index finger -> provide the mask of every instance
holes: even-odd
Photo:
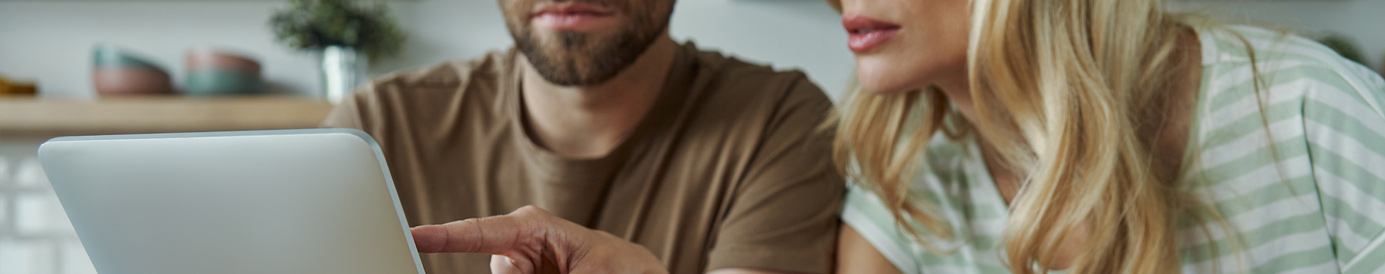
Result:
[[[513,250],[521,237],[531,237],[533,229],[521,217],[510,215],[502,215],[490,217],[463,220],[440,225],[425,225],[412,228],[411,232],[418,251],[422,253],[480,253],[496,255],[506,254]]]

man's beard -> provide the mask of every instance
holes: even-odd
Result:
[[[589,86],[603,83],[613,78],[636,60],[666,30],[669,14],[659,14],[653,10],[643,10],[634,14],[634,18],[610,37],[604,38],[575,31],[560,31],[544,40],[526,26],[509,26],[517,48],[524,54],[531,64],[544,79],[551,83],[562,86]],[[653,18],[663,18],[661,22]]]

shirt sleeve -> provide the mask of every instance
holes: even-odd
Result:
[[[1385,119],[1381,107],[1385,92],[1381,77],[1356,66],[1337,71],[1341,77],[1319,77],[1318,83],[1305,92],[1303,102],[1303,126],[1313,173],[1323,205],[1323,213],[1337,259],[1343,273],[1378,273],[1385,270],[1385,178]]]
[[[818,130],[830,109],[831,103],[819,89],[800,75],[788,88],[788,93],[779,102],[763,137],[733,198],[732,205],[724,217],[708,255],[707,270],[730,268],[750,268],[809,273],[830,273],[834,260],[836,240],[844,183],[831,164],[831,135]]]
[[[841,218],[844,224],[848,225],[858,233],[899,270],[905,274],[917,274],[920,268],[915,260],[909,245],[912,241],[904,236],[904,232],[900,230],[898,224],[889,210],[873,192],[854,184],[847,188],[847,195],[843,212]]]

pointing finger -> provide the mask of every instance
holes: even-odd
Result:
[[[543,239],[537,233],[541,232],[543,216],[522,213],[533,209],[521,209],[507,215],[462,220],[440,225],[425,225],[412,228],[411,231],[418,251],[424,253],[480,253],[496,255],[504,255],[516,250],[522,243],[530,243],[537,239]]]

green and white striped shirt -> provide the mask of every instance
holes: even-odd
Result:
[[[1239,247],[1230,245],[1226,234],[1216,222],[1184,220],[1178,224],[1184,273],[1385,273],[1385,163],[1385,80],[1371,70],[1346,60],[1324,46],[1303,38],[1247,26],[1231,26],[1198,30],[1204,69],[1197,102],[1197,115],[1191,128],[1184,184],[1215,206],[1240,242]],[[856,230],[904,273],[1010,273],[1002,262],[1002,233],[1009,211],[992,180],[973,140],[953,141],[935,137],[921,171],[912,182],[910,198],[936,204],[958,237],[939,246],[955,252],[933,255],[904,234],[875,194],[857,186],[850,187],[842,220]],[[1250,57],[1239,33],[1255,51],[1256,63],[1265,84],[1260,98],[1255,94]],[[1264,100],[1264,121],[1259,100]]]

